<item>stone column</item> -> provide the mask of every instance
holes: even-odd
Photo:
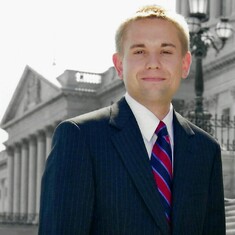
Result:
[[[6,200],[5,193],[6,195],[5,186],[5,179],[1,179],[0,183],[1,193],[1,203],[0,207],[1,205],[1,209],[0,213],[3,214],[5,213],[5,198]]]
[[[8,173],[7,171],[8,189],[8,202],[7,214],[8,216],[12,216],[13,214],[13,193],[14,171],[14,149],[11,147],[7,149],[8,158],[7,159],[7,167]]]
[[[181,13],[184,17],[188,17],[189,15],[189,5],[188,0],[182,0],[181,3]]]
[[[40,204],[40,200],[41,182],[42,175],[44,168],[46,156],[46,142],[45,133],[42,131],[40,131],[37,137],[37,170],[36,195],[36,216],[35,221],[37,224],[38,220],[39,210]]]
[[[231,184],[232,182],[231,187],[232,187],[231,192],[232,195],[230,196],[233,198],[235,198],[235,159],[233,155],[233,163],[232,176],[232,180]]]
[[[233,11],[232,7],[234,0],[227,0],[226,3],[225,15],[226,17],[230,17],[232,14],[232,9]]]
[[[3,203],[2,196],[3,186],[2,179],[0,179],[0,191],[1,195],[0,202],[0,215],[3,214]]]
[[[232,10],[232,14],[234,17],[235,13],[235,1],[232,1],[232,8],[231,6]]]
[[[235,198],[235,158],[233,154],[233,168],[232,183],[232,198]],[[232,94],[234,94],[233,98],[234,97],[235,100],[235,93]]]
[[[28,179],[29,177],[28,192],[28,222],[33,222],[35,217],[36,209],[36,168],[37,150],[36,139],[34,135],[31,135],[29,141],[29,174]]]
[[[52,126],[48,126],[46,129],[46,158],[47,158],[51,150],[52,138],[53,133],[54,129]]]
[[[181,13],[181,2],[183,1],[177,0],[176,1],[176,11],[177,13]]]
[[[20,203],[21,205],[20,210],[21,218],[24,222],[27,218],[28,206],[28,182],[29,184],[28,176],[28,172],[29,168],[28,167],[29,163],[28,160],[29,154],[28,143],[26,139],[25,138],[22,142],[21,155],[21,193],[20,197],[21,199]]]
[[[7,178],[5,178],[4,181],[4,192],[3,190],[4,196],[3,195],[4,201],[4,212],[6,215],[7,209],[7,202],[8,204],[7,197]]]
[[[221,14],[221,5],[220,1],[210,1],[210,6],[209,6],[210,8],[210,12],[209,10],[210,15],[210,19],[213,19],[211,20],[218,18]]]
[[[14,187],[13,204],[13,213],[16,221],[19,220],[20,210],[20,197],[21,179],[21,152],[20,145],[18,144],[15,145],[14,158]]]

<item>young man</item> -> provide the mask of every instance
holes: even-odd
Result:
[[[169,12],[158,6],[150,6],[143,8],[119,27],[116,36],[116,46],[117,52],[113,56],[114,65],[120,77],[124,82],[127,92],[124,98],[109,107],[62,122],[56,129],[53,140],[52,150],[48,159],[42,182],[41,206],[39,228],[39,235],[85,235],[89,234],[116,235],[220,235],[225,234],[224,202],[220,150],[218,143],[207,134],[186,120],[173,110],[171,102],[173,97],[180,85],[181,79],[187,77],[191,62],[191,56],[189,50],[189,33],[184,19],[175,13]],[[166,150],[157,141],[163,138],[155,130],[159,123],[166,133],[162,140],[168,145]],[[168,161],[163,170],[158,171],[155,167],[156,162]],[[167,180],[161,174],[165,169],[169,173]]]

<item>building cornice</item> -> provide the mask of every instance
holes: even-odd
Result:
[[[225,72],[230,70],[231,66],[233,69],[235,65],[235,55],[234,51],[232,52],[222,56],[217,59],[212,61],[204,66],[204,71],[205,77],[206,79],[210,79],[215,77]]]
[[[112,91],[112,90],[117,88],[120,87],[124,86],[124,84],[122,80],[120,79],[117,79],[113,80],[113,82],[111,82],[105,85],[106,86],[101,86],[99,90],[97,90],[97,95],[100,96],[108,92]]]

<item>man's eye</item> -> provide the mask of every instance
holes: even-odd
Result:
[[[172,54],[172,52],[170,51],[165,50],[161,52],[163,53],[161,54]]]
[[[137,50],[139,51],[135,51],[134,54],[144,54],[144,51],[142,50]]]

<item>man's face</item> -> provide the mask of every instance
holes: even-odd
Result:
[[[123,44],[123,51],[122,55],[114,54],[113,61],[120,77],[124,81],[127,92],[135,99],[143,105],[157,104],[168,104],[170,103],[180,84],[181,78],[186,78],[188,74],[191,62],[191,56],[189,52],[185,55],[182,54],[182,48],[177,29],[172,23],[165,20],[157,19],[143,19],[132,22],[128,27],[127,32]]]

